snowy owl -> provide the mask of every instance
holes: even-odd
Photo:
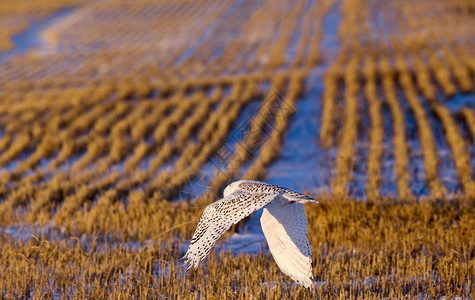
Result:
[[[192,238],[187,252],[183,258],[188,270],[192,267],[197,268],[200,262],[204,260],[220,236],[233,225],[260,208],[265,208],[260,220],[262,229],[272,254],[281,271],[299,284],[308,288],[313,286],[311,260],[311,252],[308,237],[308,225],[303,203],[319,203],[315,199],[279,186],[252,180],[240,180],[230,184],[224,189],[223,198],[207,206],[203,213]]]

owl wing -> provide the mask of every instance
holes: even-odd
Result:
[[[311,255],[311,251],[308,238],[308,225],[303,204],[284,200],[284,195],[277,200],[272,202],[265,206],[261,219],[261,226],[269,246],[269,248],[277,264],[283,273],[290,277],[299,284],[308,288],[313,286],[312,276]]]
[[[237,223],[242,219],[248,216],[253,212],[263,207],[270,202],[276,197],[280,195],[279,193],[253,193],[242,190],[238,190],[225,197],[207,206],[204,211],[191,240],[187,252],[183,258],[188,270],[192,267],[197,268],[200,262],[204,260],[221,235],[233,225]]]

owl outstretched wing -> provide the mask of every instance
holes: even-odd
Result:
[[[282,272],[290,277],[299,284],[308,288],[313,286],[312,276],[311,255],[311,251],[308,236],[308,224],[303,204],[296,202],[290,202],[281,195],[276,200],[265,206],[261,219],[261,226],[274,259]]]
[[[280,194],[272,192],[262,193],[254,193],[242,190],[236,190],[236,191],[217,201],[207,206],[204,211],[198,224],[190,243],[188,250],[183,258],[188,270],[192,267],[197,268],[200,262],[204,260],[221,235],[233,225],[237,223],[242,219],[248,216],[253,212],[263,207]]]

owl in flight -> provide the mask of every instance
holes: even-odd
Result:
[[[203,213],[192,238],[188,250],[183,258],[188,270],[192,267],[197,268],[200,262],[204,260],[220,236],[234,224],[259,209],[264,208],[261,218],[261,226],[271,252],[277,264],[282,272],[304,287],[309,288],[313,286],[312,276],[311,253],[308,237],[308,225],[303,203],[319,203],[314,199],[282,187],[258,181],[248,180],[240,180],[230,184],[224,189],[223,198],[207,206]]]

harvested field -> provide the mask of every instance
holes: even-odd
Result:
[[[475,5],[467,0],[411,1],[342,0],[300,1],[148,1],[37,0],[0,3],[0,298],[189,298],[253,298],[311,297],[320,299],[347,298],[475,298],[475,256],[475,112]],[[280,272],[264,245],[252,253],[226,249],[226,236],[202,269],[186,274],[179,263],[204,207],[219,198],[228,182],[242,178],[262,180],[300,190],[321,200],[320,204],[307,206],[316,290],[301,289]],[[254,218],[231,230],[237,234],[263,235],[252,226]]]

